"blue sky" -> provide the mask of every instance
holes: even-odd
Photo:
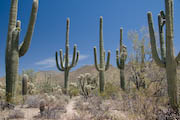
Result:
[[[128,52],[131,52],[132,48],[132,43],[128,40],[127,35],[128,30],[139,30],[143,26],[147,26],[147,12],[152,11],[154,19],[155,25],[156,30],[157,28],[157,15],[160,10],[164,9],[164,0],[40,0],[39,5],[39,10],[36,24],[35,29],[30,48],[26,55],[20,58],[20,63],[19,70],[21,73],[22,69],[33,69],[37,71],[42,70],[57,70],[55,64],[55,51],[65,47],[66,20],[68,16],[70,19],[70,54],[72,54],[73,47],[74,43],[78,45],[78,49],[80,52],[80,59],[76,68],[88,64],[94,64],[93,46],[99,46],[99,17],[103,15],[104,27],[104,42],[105,50],[111,50],[111,64],[115,65],[115,51],[119,46],[119,30],[122,26],[124,30],[123,39],[124,43],[128,48]],[[10,0],[1,0],[0,5],[0,13],[1,17],[0,28],[0,76],[3,76],[5,73],[5,62],[4,60],[8,23],[10,4]],[[19,0],[18,18],[22,23],[21,41],[23,40],[27,27],[32,4],[32,0]],[[180,42],[180,34],[177,32],[180,31],[180,13],[179,15],[180,7],[180,0],[174,0],[175,5],[174,10],[175,14],[174,21],[175,40],[174,40],[176,55],[180,48],[179,49]]]

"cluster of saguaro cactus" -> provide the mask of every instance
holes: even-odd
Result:
[[[178,84],[177,83],[177,69],[178,63],[180,59],[180,52],[176,58],[174,55],[174,49],[173,44],[174,36],[173,19],[174,15],[173,6],[174,3],[173,0],[165,0],[165,14],[162,10],[158,16],[159,29],[160,41],[161,59],[158,55],[158,52],[157,52],[155,35],[153,22],[152,13],[150,12],[147,13],[148,19],[149,29],[151,45],[152,55],[153,58],[157,64],[158,65],[166,69],[167,79],[168,88],[168,92],[170,103],[173,109],[177,110],[179,103],[177,91]],[[166,41],[165,43],[164,40],[164,36],[163,29],[164,23],[166,26]],[[165,44],[166,42],[166,51],[165,48]]]
[[[108,70],[110,62],[110,53],[111,55],[110,51],[108,51],[107,62],[105,65],[105,54],[103,40],[103,18],[101,15],[100,20],[100,39],[99,43],[100,53],[100,63],[98,66],[97,57],[97,51],[95,46],[94,49],[94,61],[96,69],[99,73],[99,80],[100,92],[103,92],[104,91],[104,87],[105,81],[104,72]]]
[[[120,70],[120,85],[123,90],[125,90],[125,77],[124,72],[125,64],[127,56],[127,51],[126,46],[124,46],[122,42],[123,38],[123,30],[121,27],[120,32],[120,53],[119,55],[119,51],[117,48],[116,53],[116,60],[117,66]]]
[[[19,57],[22,57],[27,52],[30,45],[31,40],[34,29],[36,19],[38,8],[38,0],[34,0],[33,3],[32,8],[31,15],[29,23],[28,29],[23,42],[22,42],[19,47],[19,40],[21,27],[21,23],[18,19],[17,21],[18,0],[11,0],[11,4],[9,22],[7,39],[6,52],[6,56],[5,60],[6,64],[6,98],[8,102],[13,102],[13,99],[15,95],[16,89],[16,82],[18,78],[18,71]]]
[[[73,63],[69,64],[69,27],[70,21],[68,17],[67,21],[66,32],[66,40],[65,49],[66,47],[65,51],[65,55],[63,57],[63,52],[61,48],[60,51],[60,64],[59,66],[58,57],[58,52],[56,52],[56,63],[58,70],[63,71],[64,71],[64,87],[65,91],[63,92],[67,93],[68,85],[68,80],[69,72],[72,67],[76,66],[76,65],[78,61],[79,56],[79,52],[80,51],[76,52],[77,47],[78,46],[74,45],[74,49],[73,54],[72,62]]]

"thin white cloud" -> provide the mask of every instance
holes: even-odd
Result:
[[[35,64],[44,68],[52,68],[56,66],[55,59],[56,58],[48,58],[43,60],[42,60],[35,63]]]
[[[36,62],[35,65],[40,66],[42,68],[52,68],[56,67],[56,65],[55,58],[51,57],[49,58],[47,58],[43,60]],[[89,56],[89,55],[82,54],[82,56],[80,53],[79,60],[80,61],[87,59]],[[71,60],[72,59],[72,55],[71,54],[69,59]]]

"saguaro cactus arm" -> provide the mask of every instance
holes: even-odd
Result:
[[[123,36],[123,28],[120,28],[120,53],[122,52],[122,48],[123,42],[122,44]]]
[[[34,0],[33,3],[32,8],[31,15],[28,27],[28,29],[25,36],[24,40],[19,47],[19,57],[23,56],[28,50],[28,49],[30,45],[31,40],[34,29],[36,19],[37,15],[38,7],[38,0]]]
[[[121,65],[119,59],[120,61],[119,57],[120,58],[119,54],[119,50],[117,48],[116,51],[116,59],[117,67],[120,68],[121,68]]]
[[[165,62],[165,43],[164,36],[164,32],[163,28],[165,23],[165,17],[164,19],[165,16],[163,11],[162,10],[158,16],[158,21],[159,31],[160,45],[161,57],[163,62]]]
[[[119,52],[119,51],[120,50],[116,49],[116,63],[118,68],[120,69],[124,69],[124,64],[126,60],[127,56],[127,53],[123,52],[122,52],[120,57]]]
[[[63,66],[63,62],[64,61],[60,60],[62,68],[63,67],[62,69],[59,65],[58,58],[58,53],[57,51],[55,55],[56,57],[56,65],[58,69],[58,70],[63,71],[65,70]],[[62,55],[61,57],[62,54],[60,54],[60,58],[62,59]],[[60,51],[60,53],[61,53],[61,52]]]
[[[77,63],[79,58],[79,52],[80,51],[76,52],[77,48],[77,45],[74,45],[73,56],[71,64],[69,67],[70,69],[75,66],[76,66]]]
[[[64,68],[65,56],[63,58],[63,52],[61,48],[60,50],[60,64],[62,69],[66,69]]]
[[[162,62],[160,58],[159,58],[156,46],[156,42],[155,37],[154,28],[152,18],[152,13],[150,12],[149,11],[147,15],[148,17],[148,23],[149,27],[150,39],[152,54],[152,56],[153,58],[160,67],[165,67],[165,63],[163,63],[163,60]]]
[[[111,53],[112,52],[108,51],[107,62],[106,61],[105,71],[107,71],[109,67],[110,63],[110,59]]]
[[[97,59],[97,51],[95,46],[94,48],[94,59],[95,67],[97,71],[101,71],[101,70],[98,64]]]
[[[17,14],[17,12],[18,0],[11,0],[11,6],[10,11],[9,24],[8,29],[8,33],[16,26]]]

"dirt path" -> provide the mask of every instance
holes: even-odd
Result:
[[[22,108],[21,111],[24,112],[24,120],[34,120],[36,119],[32,117],[39,115],[37,114],[39,114],[39,109],[37,108]]]
[[[74,108],[76,102],[79,97],[76,97],[72,98],[66,107],[66,113],[61,116],[61,120],[68,120],[72,119],[75,115],[79,115],[78,114]]]

